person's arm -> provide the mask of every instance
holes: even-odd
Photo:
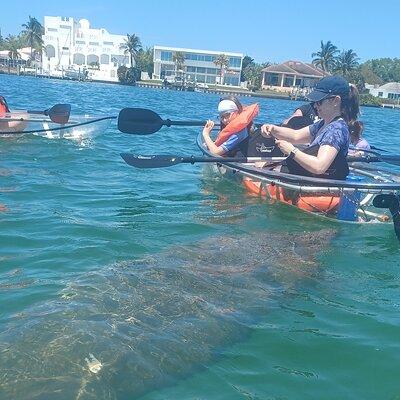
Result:
[[[283,140],[289,141],[295,144],[308,144],[311,140],[311,136],[309,126],[296,130],[289,128],[268,124],[264,124],[261,128],[261,134],[265,137],[273,136],[278,139]]]
[[[334,147],[330,145],[321,145],[318,152],[317,156],[310,155],[303,152],[294,146],[290,143],[284,140],[277,140],[276,143],[282,151],[284,153],[288,156],[291,152],[295,153],[293,158],[297,163],[308,171],[314,174],[320,175],[325,173],[332,163],[339,151]]]
[[[214,142],[210,137],[210,133],[212,130],[214,126],[214,122],[210,120],[209,119],[203,129],[203,132],[202,132],[204,140],[207,146],[211,153],[215,155],[220,156],[226,153],[226,150],[221,146],[216,146]]]

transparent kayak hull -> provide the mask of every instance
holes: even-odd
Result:
[[[73,138],[92,137],[106,130],[110,124],[112,117],[103,116],[77,115],[71,115],[66,125],[53,122],[49,117],[42,115],[36,115],[28,114],[23,111],[14,111],[10,113],[7,113],[0,117],[0,137],[9,137],[29,134],[51,138]]]
[[[254,163],[217,163],[213,165],[213,171],[240,184],[246,191],[250,195],[268,199],[272,202],[280,202],[312,214],[325,217],[343,222],[364,223],[376,222],[387,223],[394,223],[396,234],[400,238],[399,198],[400,190],[400,174],[358,163],[350,166],[351,173],[348,179],[343,181],[313,178],[309,178],[277,172],[271,167],[258,168]],[[197,139],[197,145],[205,156],[213,156],[208,150],[200,133]]]

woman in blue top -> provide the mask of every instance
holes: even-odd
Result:
[[[263,125],[261,131],[264,136],[272,136],[276,138],[276,143],[284,154],[289,155],[286,162],[287,172],[299,175],[323,177],[333,179],[345,179],[349,172],[348,165],[346,160],[350,141],[350,129],[356,122],[359,112],[359,98],[357,88],[347,82],[344,78],[337,76],[330,76],[320,80],[316,85],[313,91],[308,95],[308,99],[314,104],[321,120],[311,125],[297,130],[268,124]],[[294,145],[298,144],[308,144],[308,148],[301,150]]]

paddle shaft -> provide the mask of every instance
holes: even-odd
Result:
[[[190,164],[199,163],[229,163],[231,162],[240,163],[267,162],[279,162],[284,161],[287,157],[272,157],[268,158],[258,157],[201,157],[192,156],[188,157],[180,157],[182,163],[192,163]]]
[[[208,122],[206,121],[198,121],[194,120],[190,121],[172,121],[168,119],[167,120],[163,120],[163,125],[168,127],[173,126],[203,126]],[[220,125],[219,123],[215,123],[215,125],[213,126],[219,127]]]

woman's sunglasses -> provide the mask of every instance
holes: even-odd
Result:
[[[323,99],[312,103],[313,105],[320,106],[327,100],[337,97],[335,96],[331,96],[327,97]]]

